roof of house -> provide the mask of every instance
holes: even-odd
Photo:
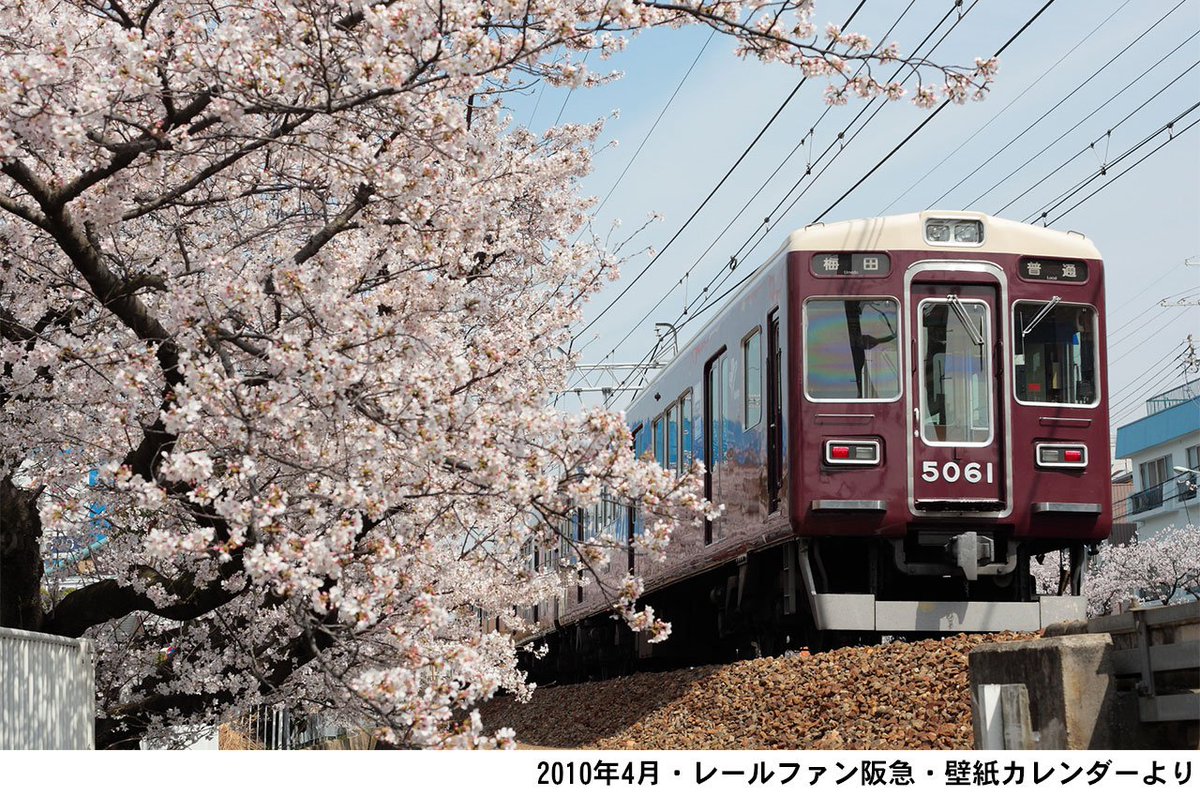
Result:
[[[1118,428],[1117,435],[1115,457],[1119,459],[1129,458],[1142,451],[1178,438],[1194,435],[1200,432],[1200,395]]]

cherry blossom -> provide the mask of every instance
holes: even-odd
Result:
[[[1144,540],[1135,539],[1126,545],[1103,544],[1085,572],[1083,592],[1087,599],[1088,615],[1093,617],[1113,613],[1135,604],[1166,604],[1192,601],[1200,598],[1200,527],[1188,525],[1181,528],[1168,528]],[[1031,562],[1031,570],[1041,593],[1055,593],[1060,579],[1061,564],[1057,558],[1048,555],[1041,563]]]

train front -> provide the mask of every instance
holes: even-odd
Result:
[[[1028,630],[1083,616],[1084,600],[1079,596],[1087,547],[1108,537],[1112,523],[1102,262],[1088,238],[972,213],[931,212],[810,227],[791,235],[788,259],[789,338],[788,501],[793,528],[800,540],[799,566],[818,628],[833,630],[887,631]],[[1031,559],[1062,565],[1055,594],[1039,595],[1030,572]]]

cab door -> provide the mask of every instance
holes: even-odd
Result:
[[[912,443],[911,478],[913,507],[918,513],[954,511],[1001,512],[1007,508],[1002,379],[1000,329],[1003,319],[996,286],[915,281],[911,286],[909,314],[914,332],[912,374]]]

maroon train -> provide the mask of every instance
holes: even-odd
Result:
[[[1028,630],[1084,615],[1080,588],[1086,547],[1108,537],[1112,521],[1106,391],[1103,265],[1088,238],[968,212],[932,212],[810,226],[794,233],[633,401],[627,413],[638,452],[679,470],[701,457],[707,466],[706,494],[725,511],[717,521],[678,530],[665,563],[638,556],[615,562],[598,580],[615,580],[629,565],[645,580],[649,601],[675,628],[670,641],[652,647],[614,622],[602,583],[568,591],[530,612],[551,652],[538,669],[583,670],[649,656],[692,660],[841,642],[847,637],[922,632]],[[636,510],[606,502],[564,522],[565,535],[584,540],[607,529],[621,540],[642,533]],[[1037,595],[1029,571],[1030,558],[1046,556],[1063,564],[1058,595]],[[564,550],[535,552],[536,566],[563,564]]]

